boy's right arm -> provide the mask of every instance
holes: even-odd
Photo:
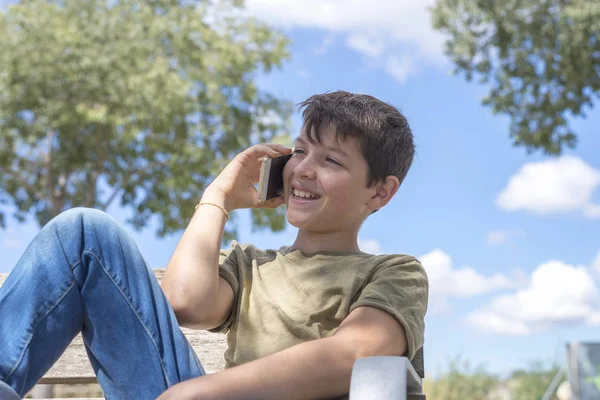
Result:
[[[219,255],[226,218],[222,210],[212,205],[203,205],[197,209],[175,250],[162,279],[161,286],[174,311],[181,326],[196,329],[210,329],[218,326],[228,317],[233,301],[234,293],[229,283],[219,276]],[[205,194],[201,201],[217,204],[230,211],[226,200],[222,196]]]
[[[228,282],[219,276],[219,256],[226,218],[222,210],[211,204],[198,207],[175,250],[162,279],[161,286],[177,317],[181,326],[197,329],[210,329],[221,325],[227,318],[232,308],[234,293]],[[217,204],[230,212],[236,209],[255,207],[276,207],[283,204],[283,196],[259,205],[257,191],[254,185],[258,180],[260,169],[260,159],[266,155],[273,157],[278,154],[289,154],[292,150],[284,145],[270,144],[254,146],[237,155],[205,191],[201,201]]]

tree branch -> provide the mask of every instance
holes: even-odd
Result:
[[[97,183],[99,176],[105,171],[104,164],[106,160],[106,152],[104,146],[101,145],[100,135],[96,135],[96,154],[98,154],[98,158],[96,164],[96,170],[91,172],[91,177],[85,199],[84,204],[85,207],[92,207],[96,201],[96,197]]]
[[[98,207],[105,212],[108,207],[114,200],[119,192],[120,192],[124,185],[123,183],[127,183],[130,174],[129,174],[124,178],[124,182],[116,186],[115,189],[107,201],[100,205]]]
[[[106,202],[99,206],[101,210],[105,211],[108,207],[114,200],[121,190],[128,184],[131,177],[135,174],[139,175],[140,179],[144,179],[148,177],[152,176],[152,172],[155,167],[160,165],[157,161],[149,164],[146,168],[131,172],[125,175],[121,183],[116,185],[113,192]]]
[[[54,209],[54,197],[53,192],[54,172],[52,166],[52,154],[53,144],[55,133],[53,130],[47,130],[47,149],[46,153],[44,157],[44,162],[46,166],[47,174],[46,189],[47,193],[47,197],[51,204],[51,208]]]
[[[68,171],[68,172],[60,175],[58,183],[59,187],[52,196],[52,213],[50,218],[54,218],[56,216],[61,212],[64,205],[65,196],[68,179],[72,171]]]

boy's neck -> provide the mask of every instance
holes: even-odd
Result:
[[[296,249],[308,254],[311,254],[322,251],[360,251],[357,239],[357,233],[344,234],[339,232],[325,233],[311,232],[303,230],[299,230],[298,234],[292,248]]]

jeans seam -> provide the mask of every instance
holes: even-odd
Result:
[[[109,279],[112,281],[115,286],[119,291],[125,300],[148,335],[152,342],[158,355],[159,355],[158,359],[162,370],[164,375],[167,382],[168,387],[170,387],[171,383],[166,369],[160,356],[160,351],[158,350],[158,346],[151,333],[149,329],[143,321],[140,316],[138,312],[128,297],[123,291],[121,287],[117,284],[111,275],[104,266],[102,262],[98,256],[89,250],[85,250],[83,254],[87,253],[93,256]]]
[[[31,327],[31,331],[21,354],[14,366],[9,372],[5,378],[5,380],[8,380],[16,370],[22,361],[24,356],[27,349],[30,344],[34,334],[34,332],[37,327],[48,315],[54,308],[56,308],[68,293],[75,285],[75,280],[73,280],[60,296],[54,305],[51,306],[37,322],[36,324]]]
[[[81,258],[72,264],[71,263],[67,254],[68,254],[66,250],[63,245],[62,239],[58,233],[58,229],[54,229],[53,232],[56,237],[56,239],[59,244],[64,256],[67,261],[72,272],[73,272],[74,268],[82,262]]]

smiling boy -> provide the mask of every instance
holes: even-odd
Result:
[[[217,254],[222,235],[208,232],[222,232],[226,211],[257,206],[257,194],[254,188],[260,157],[288,153],[292,150],[278,145],[255,146],[243,153],[227,167],[206,192],[196,215],[197,231],[192,223],[165,274],[162,286],[184,325],[228,332],[227,369],[174,387],[172,393],[203,393],[199,398],[220,398],[303,399],[335,397],[348,392],[352,366],[357,358],[378,355],[407,355],[410,359],[423,344],[424,324],[428,291],[427,278],[421,265],[414,257],[403,255],[372,255],[359,251],[358,232],[365,219],[390,201],[408,172],[414,155],[413,137],[405,118],[397,109],[370,96],[335,92],[312,96],[303,103],[303,129],[296,141],[292,156],[284,168],[284,195],[264,206],[275,207],[284,203],[288,222],[299,230],[292,246],[266,251],[234,242],[231,250]],[[205,298],[199,296],[201,282],[206,282],[197,265],[203,265],[213,276],[212,288],[219,287],[210,297],[216,298],[210,317],[206,315]],[[167,391],[161,399],[176,398]],[[216,283],[216,264],[221,278]],[[180,293],[195,293],[193,299]]]
[[[348,393],[352,367],[357,358],[379,355],[405,355],[411,359],[424,342],[424,317],[427,309],[428,285],[426,274],[418,260],[405,254],[373,255],[361,252],[358,245],[358,232],[366,218],[390,202],[406,175],[414,157],[413,135],[404,116],[397,109],[373,97],[342,92],[315,95],[302,103],[304,124],[284,173],[284,196],[259,204],[256,188],[262,157],[292,153],[292,149],[276,144],[257,144],[237,155],[206,190],[169,263],[160,286],[133,241],[112,218],[99,211],[79,208],[66,211],[47,224],[37,235],[0,289],[0,397],[8,399],[23,397],[51,366],[80,331],[92,364],[106,397],[112,399],[311,399],[336,397]],[[229,250],[220,250],[225,224],[232,210],[256,207],[276,207],[285,204],[288,222],[299,229],[294,244],[273,251],[234,242]],[[227,332],[226,369],[208,376],[178,326]]]

